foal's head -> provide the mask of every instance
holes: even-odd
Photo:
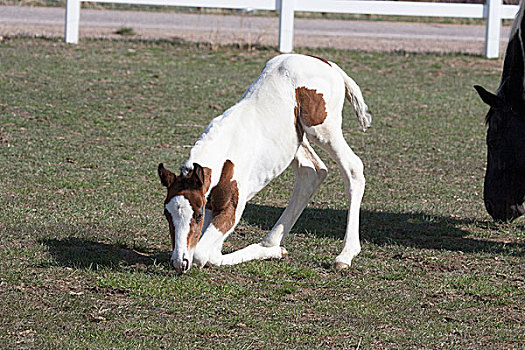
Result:
[[[205,195],[210,182],[206,180],[204,168],[197,164],[193,164],[194,168],[185,175],[181,172],[180,176],[176,176],[172,172],[166,169],[161,162],[158,168],[158,172],[161,182],[167,189],[167,196],[164,202],[164,212],[169,224],[171,243],[173,251],[171,259],[171,263],[178,273],[185,273],[190,269],[193,259],[194,250],[200,238],[204,219],[205,208],[206,200]]]

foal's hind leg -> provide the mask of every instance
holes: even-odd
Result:
[[[334,267],[339,270],[349,267],[353,258],[360,252],[361,248],[359,238],[359,214],[361,202],[364,193],[365,185],[365,180],[363,172],[363,164],[359,157],[355,154],[345,141],[341,129],[326,126],[318,128],[305,128],[306,132],[314,137],[315,142],[328,152],[337,163],[343,179],[345,188],[349,202],[349,207],[346,231],[342,251],[336,258],[334,263]]]
[[[306,138],[304,138],[302,143],[299,148],[292,163],[292,166],[296,177],[296,181],[290,201],[288,205],[273,228],[265,237],[260,244],[267,247],[279,246],[286,235],[288,234],[306,206],[312,196],[317,190],[327,174],[327,169],[325,165],[310,146]]]

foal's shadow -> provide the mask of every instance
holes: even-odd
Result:
[[[42,239],[41,242],[47,246],[51,255],[60,266],[91,269],[101,267],[115,270],[129,266],[136,266],[141,265],[146,268],[156,264],[167,264],[169,261],[169,252],[165,251],[143,252],[117,244],[102,243],[91,239],[72,237],[67,237],[62,239]]]
[[[409,247],[455,251],[472,252],[508,253],[521,256],[525,255],[525,244],[517,242],[501,242],[480,238],[465,237],[470,234],[458,226],[471,225],[480,226],[486,229],[494,225],[490,223],[436,216],[422,213],[396,213],[379,211],[361,210],[360,239],[379,245],[386,245],[397,244]],[[347,210],[322,209],[306,208],[292,230],[292,233],[310,234],[319,237],[329,237],[343,240],[345,232],[347,219]],[[244,220],[265,230],[270,230],[279,217],[283,209],[275,207],[248,204],[243,216]]]

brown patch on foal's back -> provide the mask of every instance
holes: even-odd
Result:
[[[313,89],[309,89],[305,87],[299,87],[295,89],[296,101],[297,105],[294,111],[296,118],[296,131],[297,129],[297,120],[298,118],[303,125],[309,127],[322,124],[327,117],[326,106],[322,93],[317,93],[317,91]]]
[[[232,181],[234,170],[234,165],[230,160],[226,160],[223,166],[220,179],[217,185],[211,190],[207,206],[207,208],[211,210],[213,216],[212,223],[218,230],[224,234],[228,232],[235,225],[235,216],[238,203],[238,195],[239,197],[237,182],[234,180]]]

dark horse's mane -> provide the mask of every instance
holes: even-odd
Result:
[[[525,10],[525,0],[521,1],[519,9],[513,24],[508,45],[506,51],[501,82],[497,92],[498,97],[502,98],[503,101],[508,101],[509,107],[519,115],[525,115],[525,95],[524,97],[525,85],[525,18],[524,14]],[[488,125],[493,114],[489,113],[486,119]]]

